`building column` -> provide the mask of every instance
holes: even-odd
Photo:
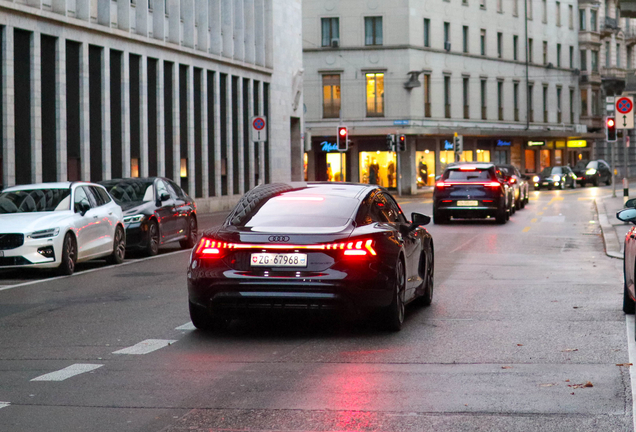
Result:
[[[233,0],[234,4],[233,18],[234,20],[234,59],[242,61],[244,60],[245,46],[244,21],[243,0]]]
[[[195,28],[195,23],[194,0],[180,0],[181,8],[181,18],[183,21],[183,41],[182,45],[190,48],[194,48],[195,42],[194,30]],[[200,25],[198,30],[202,31],[202,27]]]
[[[30,94],[31,102],[30,106],[31,128],[31,181],[35,183],[42,183],[42,95],[41,64],[41,34],[38,32],[31,32],[30,69]]]
[[[221,174],[221,145],[225,145],[227,143],[221,143],[221,129],[220,106],[220,75],[218,71],[215,74],[215,78],[213,82],[214,89],[213,90],[213,96],[214,116],[213,120],[214,124],[213,131],[214,129],[214,142],[213,146],[215,170],[215,196],[219,197],[222,195]]]
[[[15,105],[14,107],[15,95],[14,66],[14,28],[11,26],[4,26],[2,30],[2,93],[3,115],[2,129],[3,141],[3,174],[2,183],[4,187],[15,185]]]
[[[62,37],[56,38],[56,76],[55,80],[56,84],[55,94],[56,102],[56,147],[57,181],[67,181],[67,116],[66,93],[66,40]]]
[[[165,0],[151,0],[153,5],[153,22],[152,26],[153,30],[153,38],[161,41],[165,41],[165,15],[167,11],[165,7],[166,5]]]
[[[239,180],[238,191],[242,196],[245,192],[245,180],[246,158],[249,156],[244,154],[244,120],[243,93],[245,91],[243,84],[243,80],[240,76],[237,81],[238,85],[237,92],[237,104],[238,106],[237,111],[238,115],[235,121],[237,124],[237,137],[236,141],[238,146],[238,155],[239,159],[238,163],[239,171]]]
[[[208,112],[208,79],[207,81],[208,72],[204,68],[201,72],[201,87],[200,89],[201,105],[200,109],[201,113],[201,156],[202,162],[202,198],[206,198],[210,196],[209,185],[209,168],[208,163],[209,151],[213,151],[215,149],[209,149]]]
[[[172,104],[173,110],[172,114],[173,128],[173,173],[167,173],[176,183],[180,184],[180,165],[181,161],[180,138],[180,79],[179,81],[180,66],[178,62],[174,62],[172,69],[172,79],[173,85]]]
[[[136,25],[135,29],[137,34],[147,37],[149,33],[149,15],[148,8],[149,0],[136,0],[136,6],[135,10],[136,18]]]
[[[187,76],[186,80],[187,84],[187,89],[185,89],[187,98],[186,102],[187,108],[187,148],[188,190],[189,194],[194,197],[196,194],[196,181],[195,158],[195,137],[194,110],[194,67],[190,64],[187,68]]]
[[[180,1],[178,0],[167,0],[168,28],[168,42],[170,42],[179,45],[181,44],[181,38]],[[125,1],[117,3],[126,3]]]
[[[140,116],[140,177],[147,177],[149,172],[148,149],[148,68],[148,57],[143,54],[140,58],[140,65],[139,72],[140,80],[139,84]]]
[[[122,144],[122,160],[116,162],[122,164],[122,176],[125,178],[130,177],[131,173],[131,158],[130,154],[131,147],[130,102],[130,52],[124,51],[121,58],[121,104]]]
[[[223,45],[222,50],[222,55],[228,58],[232,58],[234,53],[233,24],[233,0],[221,0],[221,25],[222,41]]]
[[[202,52],[209,53],[210,35],[208,30],[209,26],[209,19],[210,17],[208,7],[208,0],[196,0],[196,12],[197,18],[196,18],[198,30],[197,39],[197,49]]]
[[[209,0],[209,16],[210,38],[210,53],[217,55],[221,55],[223,48],[223,43],[221,17],[221,0]]]
[[[110,29],[111,21],[111,0],[98,0],[97,3],[98,8],[97,11],[97,20],[98,24],[109,27]]]
[[[247,165],[248,169],[248,175],[249,181],[248,186],[251,190],[255,185],[255,153],[254,146],[259,144],[251,141],[251,136],[248,136],[248,163]],[[254,84],[254,80],[250,79],[247,90],[248,94],[248,117],[243,121],[250,122],[251,117],[255,115],[254,108],[254,97],[253,97],[255,90]],[[251,123],[248,128],[251,132]]]
[[[164,60],[160,58],[157,62],[157,87],[153,90],[156,91],[157,109],[157,165],[158,163],[157,172],[158,176],[164,177],[166,175],[165,168],[165,113],[164,90]]]
[[[255,43],[255,63],[260,66],[264,66],[266,61],[265,50],[265,13],[264,0],[254,0],[254,15],[255,19],[254,23]]]
[[[89,43],[82,43],[80,49],[80,54],[79,58],[80,68],[79,74],[80,78],[80,111],[79,115],[80,119],[80,156],[81,160],[80,179],[86,181],[90,180],[90,114],[89,81]]]
[[[111,107],[110,103],[111,99],[110,76],[110,48],[105,46],[102,50],[101,61],[101,94],[102,98],[101,103],[102,137],[102,179],[107,180],[111,179],[112,168],[111,151],[112,140],[111,137]]]
[[[258,142],[259,150],[259,166],[257,167],[259,174],[259,184],[265,184],[265,161],[266,157],[265,152],[265,142]],[[259,81],[258,85],[255,91],[259,92],[258,93],[258,115],[264,115],[264,91],[263,93],[264,86],[262,81]],[[270,120],[268,117],[267,121],[269,124]],[[267,129],[271,130],[271,126]],[[270,139],[269,135],[267,139]]]
[[[255,9],[254,0],[244,0],[244,26],[245,48],[245,61],[248,63],[255,64],[255,18],[254,13]]]
[[[232,75],[228,74],[227,76],[226,95],[226,112],[227,110],[226,122],[227,134],[226,132],[227,142],[222,144],[227,147],[226,171],[226,175],[228,187],[227,186],[228,196],[232,196],[235,192],[234,187],[234,172],[233,131],[233,120],[232,100],[233,82]]]

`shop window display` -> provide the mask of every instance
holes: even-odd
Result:
[[[360,152],[359,156],[360,164],[360,183],[375,184],[388,188],[396,188],[396,173],[397,169],[396,154],[393,152],[386,152],[378,151],[376,152]]]
[[[327,181],[346,181],[342,177],[342,169],[346,164],[346,154],[336,153],[327,153],[326,157],[327,159]]]
[[[423,151],[416,151],[417,169],[417,186],[419,187],[430,186],[434,185],[435,179],[435,153],[432,151],[427,150]]]
[[[454,151],[450,150],[448,151],[440,151],[440,162],[441,170],[442,172],[449,163],[455,162],[455,155]],[[473,156],[473,150],[467,150],[462,152],[461,157],[459,161],[464,162],[470,162],[474,161]]]

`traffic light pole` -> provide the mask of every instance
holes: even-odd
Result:
[[[401,179],[401,160],[400,153],[402,153],[398,151],[397,153],[396,151],[397,157],[397,169],[396,184],[398,191],[398,196],[400,197],[402,196]]]
[[[617,148],[616,143],[612,143],[614,144],[613,149],[611,143],[609,142],[607,143],[610,147],[611,151],[612,179],[612,197],[616,197],[616,146]]]

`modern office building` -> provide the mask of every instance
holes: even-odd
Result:
[[[179,181],[203,209],[225,209],[256,183],[302,178],[302,85],[301,0],[0,0],[1,109],[0,177],[4,186],[45,181],[98,180],[134,176],[166,176]],[[268,141],[255,143],[250,140],[251,117],[262,114],[268,118]]]
[[[340,1],[305,0],[303,4],[303,40],[307,142],[306,175],[308,179],[340,179],[343,170],[345,179],[396,187],[398,161],[395,154],[387,151],[386,134],[406,134],[408,148],[400,156],[403,193],[413,192],[424,184],[431,185],[447,163],[455,159],[450,149],[455,132],[463,136],[463,160],[515,163],[524,173],[534,173],[548,165],[563,165],[576,160],[581,151],[590,147],[593,137],[580,122],[578,3],[573,1],[521,0],[408,0],[400,2],[384,2],[376,0]],[[342,157],[334,150],[336,128],[342,124],[349,128],[351,147]]]

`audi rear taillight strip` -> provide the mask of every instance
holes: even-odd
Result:
[[[457,185],[479,185],[491,187],[500,187],[501,185],[502,184],[496,181],[493,181],[489,182],[437,182],[436,187],[440,188]]]
[[[197,255],[220,255],[222,250],[256,249],[263,250],[282,250],[293,249],[316,250],[344,250],[346,255],[370,255],[375,256],[377,254],[373,247],[374,241],[370,239],[347,242],[312,245],[289,245],[275,244],[271,245],[257,244],[230,243],[217,241],[205,238],[202,238],[197,247],[195,253]]]

